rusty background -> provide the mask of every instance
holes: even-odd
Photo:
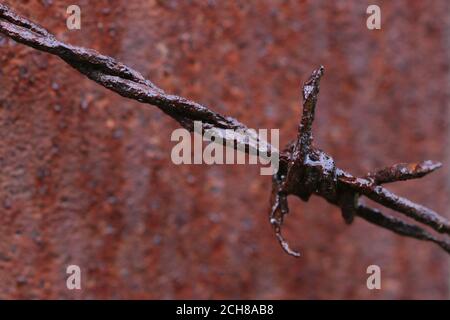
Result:
[[[271,177],[259,175],[259,166],[172,165],[170,133],[179,126],[156,108],[125,99],[89,81],[59,60],[0,36],[0,298],[122,299],[221,298],[329,299],[344,298],[450,298],[450,258],[435,245],[397,236],[358,219],[351,227],[344,224],[338,209],[315,197],[307,204],[293,198],[285,230],[288,240],[305,255],[298,260],[283,253],[267,223]],[[224,114],[233,116],[253,128],[279,128],[282,146],[295,137],[299,114],[299,86],[320,63],[326,67],[314,128],[316,143],[336,159],[337,165],[355,174],[398,162],[432,159],[444,162],[444,168],[424,179],[392,185],[390,189],[432,208],[449,218],[449,108],[450,2],[443,0],[413,1],[285,1],[267,0],[253,1],[61,0],[33,0],[25,1],[4,1],[18,12],[45,26],[62,40],[106,53],[140,71],[163,89],[196,100]],[[370,32],[366,27],[366,7],[371,4],[381,5],[383,29]],[[66,30],[66,7],[75,3],[82,8],[82,29],[77,31]],[[66,266],[76,264],[82,268],[82,291],[66,289]],[[382,290],[367,290],[366,267],[375,263],[382,268]]]

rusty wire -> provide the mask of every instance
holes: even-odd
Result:
[[[364,196],[386,207],[394,210],[430,227],[439,233],[450,234],[450,222],[432,210],[394,194],[382,186],[382,184],[419,178],[441,167],[441,163],[432,161],[408,164],[398,164],[368,174],[362,177],[356,177],[336,167],[332,157],[313,146],[312,127],[319,90],[320,80],[324,72],[323,66],[314,71],[303,87],[303,112],[296,141],[290,143],[282,153],[269,144],[248,133],[246,126],[233,118],[224,116],[202,105],[179,96],[167,94],[136,71],[110,57],[102,55],[93,50],[74,46],[58,41],[52,34],[40,26],[18,15],[6,6],[0,4],[0,32],[20,43],[57,56],[92,80],[122,96],[155,106],[174,119],[183,127],[192,131],[194,121],[201,121],[204,129],[215,129],[220,131],[226,129],[238,130],[245,133],[244,137],[233,137],[235,149],[240,143],[245,145],[246,152],[253,150],[264,154],[279,153],[279,171],[273,177],[270,216],[270,222],[283,249],[289,254],[298,257],[299,253],[291,249],[282,235],[281,230],[284,218],[289,211],[287,200],[288,195],[294,195],[306,202],[314,194],[322,197],[330,203],[339,207],[346,223],[350,224],[356,216],[401,235],[436,243],[450,254],[450,242],[446,239],[439,239],[421,227],[384,214],[378,210],[364,205],[359,197]]]

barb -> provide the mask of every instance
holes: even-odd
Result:
[[[374,184],[383,184],[398,181],[420,178],[440,168],[443,165],[439,162],[431,161],[425,161],[418,163],[402,163],[394,165],[393,166],[381,169],[367,175],[366,178],[373,181]]]
[[[441,167],[441,163],[428,160],[419,163],[407,164],[398,164],[370,173],[363,177],[358,178],[336,167],[332,158],[323,151],[313,146],[312,126],[319,90],[320,79],[325,71],[322,66],[313,72],[310,78],[303,86],[303,112],[297,140],[291,143],[283,152],[284,156],[280,162],[280,169],[273,178],[272,197],[272,205],[270,213],[270,221],[280,244],[287,253],[296,257],[301,256],[298,252],[291,250],[281,233],[284,217],[290,212],[286,202],[289,195],[294,195],[305,201],[313,194],[323,197],[329,202],[340,207],[345,222],[349,224],[353,222],[355,215],[372,223],[402,235],[436,243],[450,254],[450,242],[439,239],[418,226],[384,215],[379,211],[360,204],[360,197],[363,195],[387,207],[397,211],[442,233],[450,234],[450,222],[430,209],[398,196],[381,186],[385,183],[420,178],[432,172]]]
[[[276,237],[284,250],[289,254],[298,257],[299,253],[291,249],[281,233],[284,218],[289,212],[287,197],[293,194],[306,202],[312,194],[323,197],[332,204],[340,207],[345,221],[350,224],[356,216],[401,235],[436,243],[450,254],[450,241],[439,239],[420,227],[383,214],[377,210],[360,204],[359,198],[363,195],[387,207],[395,210],[431,227],[438,232],[450,234],[450,222],[433,211],[394,194],[384,188],[380,184],[419,178],[434,171],[442,165],[438,162],[426,161],[415,164],[399,164],[370,173],[363,177],[358,178],[336,167],[333,158],[313,145],[312,125],[318,96],[320,80],[324,73],[323,66],[314,71],[302,88],[303,112],[296,141],[290,143],[284,151],[280,152],[273,146],[247,131],[247,127],[232,117],[226,117],[200,104],[178,96],[168,94],[134,70],[110,57],[101,54],[93,50],[69,45],[59,41],[44,28],[18,15],[6,6],[0,3],[0,32],[20,43],[57,56],[90,79],[122,96],[155,106],[177,121],[183,127],[192,131],[194,121],[201,121],[204,129],[213,129],[220,133],[224,133],[223,129],[231,129],[243,132],[241,136],[232,136],[234,148],[244,144],[246,152],[254,151],[264,154],[278,153],[280,161],[278,172],[273,176],[270,218]]]

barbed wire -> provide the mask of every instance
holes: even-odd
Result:
[[[296,140],[292,142],[281,152],[272,145],[261,139],[239,121],[231,117],[224,116],[200,104],[182,97],[166,93],[138,72],[108,56],[103,55],[93,50],[70,45],[57,40],[49,31],[29,20],[16,14],[8,6],[0,4],[0,32],[18,42],[31,47],[57,56],[90,79],[124,97],[155,106],[174,119],[183,127],[192,131],[195,121],[201,121],[204,130],[212,129],[226,136],[222,131],[229,129],[240,132],[240,136],[232,136],[234,149],[244,145],[246,152],[254,152],[262,155],[276,154],[279,158],[279,170],[273,175],[270,217],[270,222],[283,249],[290,255],[301,256],[298,252],[291,249],[281,233],[284,218],[289,211],[287,197],[293,194],[306,202],[314,194],[339,207],[346,223],[351,224],[355,216],[401,235],[432,242],[437,244],[450,254],[450,242],[446,239],[440,239],[421,227],[385,214],[364,204],[360,196],[364,196],[386,207],[394,210],[430,227],[439,233],[450,234],[450,222],[430,209],[394,194],[382,186],[382,184],[420,178],[441,167],[441,163],[427,160],[419,163],[397,164],[368,174],[362,177],[356,177],[336,167],[333,158],[313,145],[312,127],[319,90],[320,81],[324,71],[323,66],[314,71],[303,87],[303,112]]]

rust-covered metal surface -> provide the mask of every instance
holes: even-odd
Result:
[[[352,226],[345,225],[338,209],[315,197],[307,203],[289,198],[291,214],[283,230],[288,238],[302,249],[303,257],[296,260],[283,252],[274,238],[268,218],[271,177],[259,175],[258,166],[172,165],[170,133],[179,125],[155,108],[122,98],[81,76],[60,60],[0,36],[0,298],[293,298],[449,298],[450,270],[448,255],[435,245],[401,237],[357,219]],[[449,206],[449,5],[447,1],[150,1],[76,1],[82,10],[82,28],[78,31],[66,30],[65,11],[72,1],[35,1],[4,1],[11,7],[45,26],[66,42],[95,49],[114,57],[136,69],[163,89],[196,100],[223,114],[231,115],[253,128],[280,128],[281,146],[295,137],[300,113],[300,85],[319,64],[326,66],[314,127],[315,141],[343,168],[357,174],[398,162],[431,159],[443,162],[444,167],[427,178],[389,186],[394,191],[450,217]],[[366,7],[376,2],[382,9],[382,30],[371,31],[366,28]],[[82,291],[66,289],[66,267],[74,263],[82,268]],[[382,290],[368,290],[366,268],[374,263],[382,269]]]

